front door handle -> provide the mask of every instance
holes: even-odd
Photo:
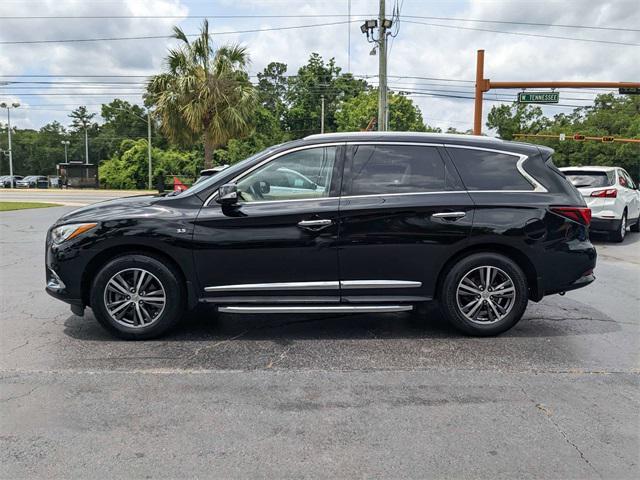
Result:
[[[457,220],[466,216],[466,212],[439,212],[441,213],[436,213],[432,214],[432,217],[436,218],[440,218],[453,221]]]
[[[312,230],[319,230],[328,226],[334,222],[329,219],[316,219],[314,220],[302,220],[297,224],[300,228]]]

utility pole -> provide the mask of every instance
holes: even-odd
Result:
[[[10,108],[17,108],[21,105],[17,102],[15,102],[10,105],[3,102],[0,105],[1,108],[7,108],[8,128],[8,149],[9,157],[10,179],[10,188],[14,188],[15,180],[13,176],[13,170],[12,147],[12,137],[10,115]]]
[[[385,13],[385,0],[380,0],[378,25],[379,29],[379,91],[378,114],[378,131],[387,131],[387,45],[387,41]]]
[[[385,16],[385,0],[380,0],[379,7],[379,15],[378,19],[368,19],[360,26],[361,32],[366,35],[368,43],[376,43],[377,47],[372,48],[371,55],[376,55],[376,48],[379,48],[379,72],[378,76],[379,82],[378,115],[377,122],[379,131],[386,131],[388,128],[388,99],[387,76],[387,42],[388,30],[393,26],[393,18],[387,19]],[[378,28],[378,37],[377,40],[373,34],[374,28]]]
[[[152,156],[151,133],[151,121],[150,110],[147,109],[148,134],[148,189],[151,190],[152,188]]]
[[[324,133],[325,113],[325,99],[324,95],[321,95],[321,129],[320,133],[322,134]]]

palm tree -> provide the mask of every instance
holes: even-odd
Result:
[[[151,78],[147,87],[147,100],[156,106],[155,113],[159,117],[162,129],[175,142],[185,144],[199,139],[203,142],[205,154],[204,168],[213,167],[213,150],[227,144],[230,139],[246,135],[252,129],[249,120],[257,100],[257,95],[249,80],[247,72],[249,57],[245,48],[235,45],[223,46],[214,51],[208,29],[208,23],[205,19],[199,37],[191,43],[180,27],[174,27],[174,37],[182,42],[177,49],[170,49],[166,60],[167,68],[165,72]]]

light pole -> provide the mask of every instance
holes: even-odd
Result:
[[[319,133],[323,134],[324,133],[325,109],[325,99],[324,95],[321,95],[321,132]]]
[[[9,156],[10,178],[10,188],[14,188],[13,166],[12,155],[12,139],[11,132],[10,109],[13,108],[18,108],[21,104],[17,102],[14,102],[10,105],[4,102],[0,104],[0,108],[7,108],[8,126],[8,148]]]
[[[60,142],[64,147],[64,148],[65,163],[68,163],[67,151],[69,144],[70,146],[70,141],[64,140]]]

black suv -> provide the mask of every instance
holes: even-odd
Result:
[[[140,339],[155,337],[175,325],[185,311],[205,302],[225,313],[295,313],[396,312],[413,310],[420,303],[437,300],[446,318],[461,331],[475,335],[496,335],[516,325],[530,300],[538,301],[544,296],[586,286],[594,280],[596,252],[588,237],[590,211],[579,193],[552,164],[550,148],[481,137],[405,133],[350,133],[317,135],[270,148],[224,170],[174,196],[140,196],[97,203],[62,216],[48,232],[46,243],[46,289],[51,295],[72,304],[72,311],[80,316],[88,305],[102,326],[123,338]]]

